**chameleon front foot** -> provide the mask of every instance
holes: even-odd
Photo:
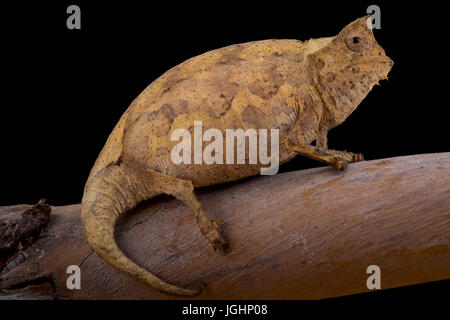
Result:
[[[359,153],[355,153],[343,151],[329,150],[328,151],[332,155],[332,159],[330,165],[339,170],[345,170],[347,167],[349,163],[358,162],[363,161],[364,159],[363,155]]]
[[[364,159],[363,155],[345,151],[340,151],[315,147],[314,146],[295,143],[287,139],[284,143],[286,148],[291,151],[298,153],[302,155],[324,163],[330,165],[339,170],[345,170],[349,163],[363,161]]]
[[[346,163],[350,163],[364,161],[364,156],[360,153],[355,153],[344,151],[330,150],[326,151],[328,152],[332,155],[342,159],[342,160],[348,162]]]
[[[346,170],[349,162],[339,157],[333,157],[331,160],[330,165],[338,170]]]

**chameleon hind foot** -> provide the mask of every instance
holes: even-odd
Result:
[[[146,168],[146,172],[150,177],[146,182],[150,185],[152,185],[155,190],[175,197],[187,205],[192,211],[202,233],[208,240],[211,243],[215,250],[225,251],[227,245],[225,241],[221,236],[219,232],[220,221],[211,221],[206,215],[194,192],[194,187],[191,181],[178,178]]]
[[[220,251],[225,252],[227,248],[227,244],[225,240],[221,236],[219,231],[219,227],[222,222],[217,220],[213,221],[209,220],[206,216],[202,209],[200,209],[196,217],[201,231],[203,235],[207,238],[212,245],[215,251]]]
[[[201,232],[212,245],[214,250],[225,251],[227,247],[227,244],[220,234],[219,229],[221,222],[219,221],[211,221],[206,215],[200,202],[195,195],[194,187],[191,181],[177,178],[161,173],[152,173],[157,176],[160,189],[164,193],[172,195],[183,202],[190,207],[194,214]]]
[[[219,231],[220,221],[211,221],[206,215],[200,203],[195,195],[192,184],[189,180],[180,193],[182,197],[176,196],[184,202],[191,208],[195,215],[195,218],[199,226],[200,230],[205,237],[212,245],[215,251],[219,250],[224,252],[227,247],[226,241],[222,238]]]

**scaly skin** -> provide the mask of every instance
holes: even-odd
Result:
[[[115,268],[166,293],[181,295],[195,295],[199,289],[186,289],[171,285],[156,277],[127,258],[116,245],[113,234],[115,222],[118,216],[132,209],[140,202],[161,193],[173,195],[189,206],[194,213],[202,232],[215,249],[223,250],[227,247],[218,230],[220,222],[208,220],[194,193],[194,188],[227,182],[258,174],[263,165],[193,164],[175,165],[171,160],[171,151],[178,142],[170,139],[175,129],[189,129],[192,135],[194,121],[202,121],[203,131],[213,127],[224,133],[226,129],[279,129],[280,145],[280,164],[287,162],[298,153],[344,170],[348,163],[363,160],[362,155],[328,149],[326,136],[329,130],[343,122],[359,104],[379,80],[385,79],[393,64],[375,40],[363,17],[348,25],[335,37],[315,39],[304,42],[296,40],[267,40],[234,45],[211,51],[188,60],[168,71],[152,83],[136,98],[115,127],[98,158],[86,184],[82,204],[82,219],[89,243],[98,254]],[[309,145],[316,139],[316,146]]]

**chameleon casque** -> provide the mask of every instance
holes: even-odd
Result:
[[[229,128],[279,129],[279,163],[283,164],[299,154],[323,162],[341,170],[349,163],[363,160],[362,154],[332,150],[327,148],[327,133],[346,119],[380,80],[386,79],[393,63],[376,41],[371,30],[367,25],[367,16],[350,23],[335,37],[313,39],[303,42],[296,40],[265,40],[233,45],[210,51],[181,63],[165,73],[148,86],[131,104],[110,135],[91,172],[85,187],[82,203],[82,220],[90,247],[113,267],[165,293],[180,295],[196,295],[200,290],[187,289],[166,283],[126,257],[115,243],[114,228],[117,218],[143,201],[159,194],[173,195],[191,208],[202,232],[216,250],[224,250],[226,245],[219,232],[220,221],[209,221],[194,193],[194,188],[232,181],[258,174],[262,164],[174,164],[171,160],[171,151],[178,142],[170,140],[174,129],[183,128],[191,131],[194,121],[202,121],[203,129],[216,128],[223,132]]]

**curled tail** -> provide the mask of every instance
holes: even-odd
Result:
[[[191,296],[199,293],[198,290],[185,289],[165,282],[136,264],[125,255],[116,244],[114,236],[114,229],[115,223],[119,215],[128,211],[135,207],[138,203],[155,195],[155,191],[150,188],[152,187],[139,182],[138,176],[133,170],[123,165],[110,164],[97,173],[95,176],[90,178],[86,186],[82,202],[82,221],[89,244],[99,256],[109,263],[114,268],[163,292],[178,295],[186,295]]]

